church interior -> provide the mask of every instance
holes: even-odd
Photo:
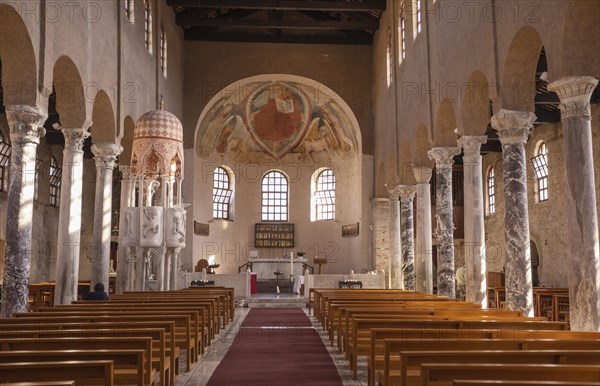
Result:
[[[600,385],[600,242],[598,224],[600,180],[600,0],[76,0],[0,0],[0,385],[147,384],[174,385],[487,385]],[[85,301],[99,283],[110,300]],[[259,361],[274,364],[267,380]],[[108,341],[127,334],[128,347]]]

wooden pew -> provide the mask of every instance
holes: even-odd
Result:
[[[561,381],[521,381],[499,380],[453,380],[453,386],[600,386],[600,382],[583,382]]]
[[[166,385],[167,379],[171,382],[174,382],[174,370],[171,366],[170,358],[167,354],[165,348],[165,333],[164,329],[156,329],[144,328],[146,329],[96,330],[92,330],[86,329],[82,330],[42,331],[20,330],[4,330],[0,331],[0,343],[4,344],[5,341],[17,339],[65,338],[69,339],[76,338],[83,338],[91,341],[101,337],[117,340],[125,338],[140,337],[147,337],[151,338],[153,347],[157,347],[157,357],[152,357],[153,364],[157,364],[160,370],[160,377],[161,383]]]
[[[143,350],[145,354],[145,382],[148,384],[153,384],[156,377],[160,370],[157,366],[153,368],[152,359],[152,339],[148,337],[122,337],[118,339],[102,337],[96,337],[92,339],[72,337],[73,338],[26,338],[6,339],[0,340],[0,351],[58,351],[67,349],[72,350]]]
[[[113,372],[114,370],[112,361],[102,360],[95,360],[93,361],[77,361],[31,362],[0,363],[0,382],[58,381],[59,380],[73,380],[82,385],[90,385],[97,384],[107,386],[114,386]]]
[[[499,329],[504,330],[517,329],[521,330],[532,329],[565,329],[565,323],[535,321],[531,321],[518,319],[512,320],[471,320],[467,319],[463,320],[441,320],[380,318],[374,318],[370,316],[358,317],[352,318],[351,327],[347,334],[347,356],[355,380],[357,375],[357,359],[359,355],[368,355],[370,352],[370,329],[375,328],[385,328],[387,327],[416,329],[414,328],[457,329],[466,328],[473,329]]]
[[[17,313],[13,315],[13,321],[7,320],[7,323],[19,323],[18,319],[37,319],[41,321],[41,318],[55,318],[84,317],[94,320],[104,317],[111,317],[107,320],[113,320],[123,322],[130,318],[137,317],[137,321],[146,320],[169,320],[175,322],[177,327],[184,324],[182,327],[186,333],[194,334],[197,338],[200,332],[191,329],[191,319],[198,318],[197,311],[173,309],[173,311],[149,309],[151,310],[107,308],[94,311],[86,310],[77,310],[61,311],[54,308],[47,311],[38,313]],[[196,360],[196,352],[194,343],[196,338],[192,335],[191,337],[184,339],[186,350],[190,350],[191,354],[187,356],[187,368],[191,369],[191,362]],[[179,350],[175,349],[176,342],[170,342],[168,354],[170,363],[174,363],[178,361],[178,356]],[[48,319],[43,320],[48,322]]]
[[[573,350],[452,350],[448,351],[400,351],[400,364],[398,370],[392,372],[386,377],[384,376],[379,384],[387,386],[398,385],[406,386],[411,385],[417,386],[421,384],[420,369],[421,364],[447,362],[459,364],[563,364],[592,365],[598,362],[600,350],[583,350],[579,351]]]
[[[594,365],[521,364],[510,365],[500,364],[467,364],[445,363],[426,363],[421,365],[421,385],[425,386],[434,385],[440,386],[445,385],[452,385],[453,379],[476,379],[487,380],[491,379],[504,380],[525,380],[548,381],[567,381],[594,382],[600,379],[600,365]]]
[[[76,361],[110,360],[114,362],[114,381],[118,384],[136,384],[139,386],[150,385],[154,384],[152,377],[152,383],[146,383],[144,378],[145,354],[144,350],[38,350],[27,350],[23,351],[0,351],[0,363],[23,362]]]
[[[0,383],[1,386],[76,386],[76,382],[74,381],[44,381],[40,382],[16,382],[4,383]]]
[[[413,339],[384,339],[384,369],[382,373],[378,372],[382,384],[390,384],[390,378],[393,368],[402,369],[399,356],[401,352],[416,351],[433,351],[442,352],[460,350],[466,351],[483,350],[574,350],[578,351],[587,350],[597,350],[600,346],[600,340],[584,339],[579,340],[575,339],[542,339],[538,340],[492,339],[426,339],[417,337]]]

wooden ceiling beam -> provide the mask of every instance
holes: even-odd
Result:
[[[366,0],[359,2],[352,2],[329,0],[167,0],[168,6],[179,6],[209,8],[234,8],[238,9],[287,10],[319,10],[323,11],[358,12],[385,11],[386,7],[386,0]]]
[[[261,34],[239,33],[223,33],[213,32],[207,33],[199,29],[193,29],[185,30],[184,34],[185,40],[210,41],[252,42],[281,43],[316,44],[338,44],[361,45],[371,45],[373,41],[372,36],[366,34],[362,37],[353,37],[349,36],[325,34],[305,35],[287,35],[283,33],[279,34]]]
[[[343,29],[348,30],[375,30],[379,28],[379,20],[365,21],[314,20],[266,20],[250,19],[228,18],[199,18],[192,15],[183,14],[176,17],[176,23],[181,26],[202,27],[224,27],[239,28],[268,29],[323,30],[339,30]]]

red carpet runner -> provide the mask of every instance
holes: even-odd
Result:
[[[309,319],[300,308],[261,309],[250,310],[229,350],[210,378],[207,386],[299,386],[303,385],[320,386],[343,386],[335,365],[317,332],[313,329]]]

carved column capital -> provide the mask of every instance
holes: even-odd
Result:
[[[47,112],[39,108],[27,105],[7,105],[5,108],[7,119],[10,129],[10,139],[13,144],[22,143],[32,143],[39,144],[39,139],[46,134],[43,125],[46,120],[48,115]]]
[[[431,167],[424,165],[415,165],[417,164],[413,165],[413,171],[417,184],[428,184],[430,181],[433,169]]]
[[[131,166],[129,165],[119,165],[119,172],[120,170],[122,176],[122,180],[127,181],[135,179],[131,172]]]
[[[82,151],[84,142],[91,134],[84,128],[60,128],[60,130],[63,134],[65,139],[65,150],[74,151]]]
[[[114,169],[118,156],[123,150],[122,146],[114,144],[105,144],[99,145],[94,143],[91,148],[96,164],[97,169]]]
[[[463,136],[458,140],[458,144],[463,150],[463,160],[470,163],[478,161],[481,156],[481,145],[487,143],[487,136]]]
[[[400,194],[400,189],[401,185],[397,185],[393,187],[389,187],[386,185],[387,190],[391,200],[396,200],[399,198]]]
[[[516,111],[501,109],[498,113],[491,118],[491,123],[493,128],[498,131],[499,138],[502,144],[525,144],[533,128],[533,124],[537,118],[535,114],[531,112]]]
[[[437,167],[451,166],[454,162],[454,156],[460,154],[460,147],[435,147],[428,151],[428,155],[430,159],[434,160]]]
[[[401,202],[405,204],[407,203],[411,203],[413,200],[416,193],[416,186],[414,185],[402,185],[397,188],[400,194],[400,198]]]
[[[560,107],[562,118],[574,117],[581,116],[591,120],[591,114],[590,99],[594,90],[598,84],[598,80],[590,76],[572,76],[562,78],[557,81],[553,82],[548,85],[548,90],[556,93],[559,97],[561,102]]]

